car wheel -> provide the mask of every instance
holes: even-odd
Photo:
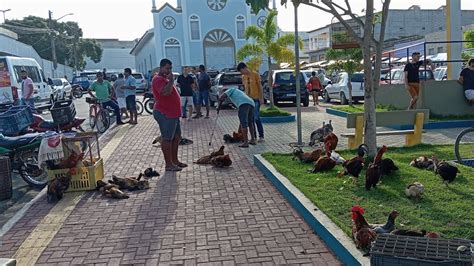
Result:
[[[325,90],[323,93],[323,98],[324,102],[329,103],[331,100],[327,91]]]
[[[347,105],[348,100],[347,99],[344,92],[341,92],[340,97],[341,106],[342,105]]]

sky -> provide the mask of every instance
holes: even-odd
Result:
[[[141,37],[145,31],[152,27],[153,21],[151,10],[152,0],[29,0],[0,0],[0,10],[12,9],[4,15],[9,19],[20,19],[29,15],[33,15],[46,18],[49,10],[53,11],[53,19],[69,13],[75,13],[71,16],[64,17],[61,21],[69,20],[78,22],[83,31],[86,38],[110,38],[124,40],[131,40]],[[324,12],[312,7],[299,8],[299,31],[309,31],[330,24],[332,16]],[[413,5],[419,5],[424,9],[436,9],[445,4],[446,0],[392,0],[391,9],[406,9]],[[285,31],[294,31],[294,22],[293,7],[290,3],[287,8],[280,6],[280,0],[276,0],[279,12],[278,21],[279,27]],[[365,6],[365,0],[350,0],[353,11],[360,12]],[[461,0],[462,9],[474,9],[474,0]],[[176,0],[168,1],[156,0],[157,8],[167,2],[176,7]],[[381,10],[381,1],[375,0],[375,10]],[[0,12],[0,23],[4,21]],[[343,0],[335,0],[335,1],[343,4]]]

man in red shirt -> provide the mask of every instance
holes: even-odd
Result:
[[[174,80],[172,72],[172,62],[167,59],[162,59],[160,62],[160,69],[158,75],[155,75],[152,81],[152,90],[155,102],[153,111],[154,119],[158,122],[161,133],[161,146],[165,161],[165,171],[181,171],[187,165],[179,161],[177,156],[179,144],[181,137],[180,119],[181,115],[181,107],[180,96],[174,85]]]

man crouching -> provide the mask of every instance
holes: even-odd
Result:
[[[251,145],[256,145],[255,137],[255,129],[254,114],[255,104],[253,100],[242,91],[235,87],[227,89],[221,96],[220,95],[218,108],[220,108],[221,104],[228,97],[237,108],[238,106],[238,115],[242,129],[243,136],[244,140],[243,144],[238,146],[242,148],[247,148]],[[249,129],[251,138],[250,142],[248,137]]]

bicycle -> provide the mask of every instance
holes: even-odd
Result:
[[[96,128],[99,133],[104,133],[110,126],[111,122],[109,113],[107,109],[103,107],[102,103],[96,98],[86,97],[86,102],[90,105],[89,110],[89,124],[92,130]]]
[[[455,155],[458,162],[459,163],[469,166],[474,167],[474,127],[470,127],[472,128],[467,128],[461,131],[458,135],[455,142]]]

